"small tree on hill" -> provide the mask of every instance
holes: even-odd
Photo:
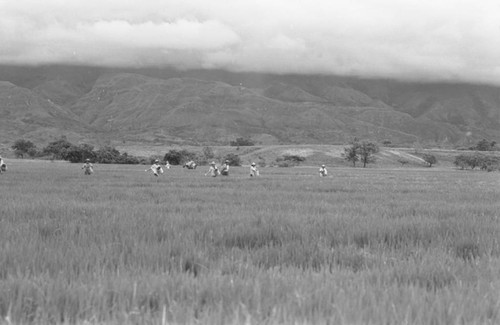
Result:
[[[344,147],[344,159],[349,162],[352,162],[353,166],[354,168],[356,163],[359,159],[357,148],[359,144],[356,142],[351,145],[352,146],[346,147]]]
[[[422,158],[429,166],[427,167],[432,167],[432,165],[437,163],[437,159],[434,155],[430,154],[424,154],[422,157]]]
[[[462,154],[455,157],[454,164],[461,169],[467,169],[469,166],[472,170],[478,167],[482,170],[486,170],[491,171],[497,169],[500,159],[496,157],[488,156],[477,152],[473,154]]]
[[[496,143],[495,141],[491,141],[491,142],[485,139],[479,141],[473,149],[475,150],[482,151],[490,151],[494,150]]]
[[[463,155],[456,156],[454,162],[454,164],[462,170],[467,168],[468,165],[469,167],[468,155],[467,155],[461,154]]]
[[[364,169],[368,163],[374,163],[376,159],[375,158],[374,154],[378,152],[379,150],[377,144],[371,142],[367,142],[363,141],[357,147],[357,151],[359,152],[360,160],[363,164]]]

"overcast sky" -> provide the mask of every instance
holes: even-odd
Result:
[[[216,0],[0,0],[0,64],[39,64],[56,63],[122,66],[175,66],[186,69],[199,68],[282,73],[316,73],[437,80],[477,81],[500,84],[500,1],[494,0]]]

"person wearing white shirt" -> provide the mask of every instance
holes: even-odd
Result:
[[[82,169],[84,169],[84,174],[87,175],[91,175],[93,172],[93,166],[90,162],[90,159],[86,159],[84,165],[83,164]]]
[[[322,177],[327,176],[328,173],[326,168],[325,165],[322,165],[319,170],[319,175]]]
[[[250,170],[250,175],[251,177],[258,176],[259,176],[259,172],[256,166],[255,162],[254,161],[251,165]]]
[[[163,174],[163,170],[160,164],[158,159],[156,159],[151,167],[145,171],[149,171],[151,170],[156,177],[160,175],[158,174]]]
[[[210,174],[213,177],[219,176],[220,172],[215,162],[211,162],[210,165],[209,169],[205,175],[206,176]]]

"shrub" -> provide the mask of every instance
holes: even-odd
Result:
[[[495,150],[496,143],[495,141],[491,141],[491,142],[485,139],[480,140],[475,146],[471,148],[471,150],[484,151],[490,151]]]
[[[407,164],[409,164],[409,160],[405,158],[399,158],[397,161],[403,166]]]
[[[299,165],[301,161],[302,162],[306,160],[306,158],[301,156],[295,155],[284,155],[281,157],[276,158],[276,162],[278,167],[291,167]]]
[[[255,144],[250,138],[246,138],[240,137],[235,140],[230,142],[230,145],[233,146],[254,146]]]
[[[431,166],[437,163],[437,159],[434,155],[430,154],[423,154],[422,158],[429,166],[427,167],[433,167]]]
[[[196,153],[184,149],[182,150],[169,150],[164,156],[164,160],[169,162],[172,165],[180,165],[188,161],[193,160],[197,157]]]
[[[461,169],[465,169],[469,168],[474,169],[478,166],[482,170],[492,171],[498,169],[500,161],[499,157],[491,157],[478,153],[473,154],[462,154],[455,157],[454,164]]]
[[[47,145],[43,150],[43,154],[47,154],[52,155],[54,159],[64,159],[67,150],[74,146],[73,144],[68,141],[67,141],[65,137],[61,137],[60,139],[52,142]]]
[[[224,161],[227,160],[229,161],[229,165],[232,166],[241,166],[241,158],[237,155],[233,153],[229,153],[224,157]]]
[[[16,157],[24,158],[24,155],[27,154],[31,157],[33,157],[37,155],[38,151],[35,144],[33,142],[26,140],[21,139],[16,141],[15,142],[11,147],[11,148],[15,150]]]

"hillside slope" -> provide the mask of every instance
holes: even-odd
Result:
[[[39,142],[48,140],[57,135],[97,144],[186,144],[201,145],[226,144],[238,137],[251,137],[256,143],[269,144],[311,143],[317,144],[346,143],[355,137],[399,145],[412,145],[416,143],[426,146],[469,146],[484,138],[500,142],[500,88],[486,85],[408,83],[386,80],[370,80],[334,76],[272,75],[216,71],[178,71],[170,69],[109,69],[90,67],[0,67],[0,80],[5,80],[0,92],[1,135],[4,139],[27,138]]]
[[[54,103],[49,99],[44,98],[38,94],[29,89],[19,87],[9,82],[0,81],[0,126],[2,142],[7,141],[14,141],[20,138],[25,138],[32,139],[37,142],[47,141],[53,137],[59,137],[62,132],[73,135],[74,139],[93,131],[72,112]]]

